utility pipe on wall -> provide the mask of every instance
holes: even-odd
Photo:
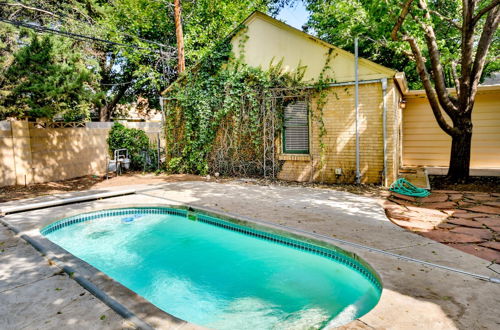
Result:
[[[383,186],[387,186],[388,185],[387,178],[387,104],[386,100],[387,90],[387,78],[383,78],[381,79],[382,91],[383,112],[382,116],[383,130]]]
[[[355,54],[355,135],[356,141],[355,139],[356,147],[355,151],[356,165],[356,184],[360,184],[361,180],[360,169],[360,161],[359,138],[359,92],[358,69],[358,38],[355,38],[354,42]]]
[[[387,78],[382,78],[380,79],[376,79],[357,81],[358,85],[362,84],[366,84],[381,83],[382,87],[383,95],[383,143],[384,165],[382,174],[383,176],[382,180],[382,184],[388,185],[386,178],[387,178],[387,109],[387,102],[386,98],[387,94]],[[349,82],[333,83],[328,84],[329,87],[348,86],[356,85],[356,81],[347,81]],[[357,155],[359,158],[359,149],[357,149]],[[359,148],[359,140],[357,139],[358,142],[357,145]],[[358,168],[358,163],[356,163],[356,168]],[[308,88],[313,88],[312,86]]]

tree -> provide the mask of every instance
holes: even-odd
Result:
[[[459,182],[467,179],[469,171],[472,130],[471,116],[478,84],[488,73],[496,70],[500,67],[499,56],[499,44],[492,43],[493,39],[498,37],[499,0],[493,0],[450,0],[446,1],[424,0],[387,1],[365,0],[305,0],[311,15],[305,27],[312,29],[322,38],[352,52],[353,38],[360,37],[360,54],[383,65],[405,72],[411,88],[424,88],[428,95],[432,110],[440,127],[452,137],[452,144],[448,177],[451,182]],[[448,92],[447,88],[456,87],[456,96]],[[447,124],[446,117],[451,119],[452,124]]]
[[[88,41],[78,43],[75,50],[83,54],[100,76],[100,84],[98,88],[104,96],[94,110],[101,121],[107,121],[112,117],[118,104],[134,101],[140,97],[147,98],[151,107],[159,106],[159,93],[176,79],[178,71],[177,66],[174,2],[161,0],[116,0],[112,1],[92,0],[79,1],[71,0],[28,0],[24,1],[8,0],[0,8],[0,17],[12,20],[34,23],[63,31],[87,35],[117,43],[135,46],[131,47]],[[223,38],[254,10],[259,10],[277,13],[282,6],[292,0],[196,0],[184,0],[182,4],[182,26],[185,49],[185,65],[188,66],[199,61],[217,42]],[[15,34],[11,34],[5,39],[2,33],[0,37],[0,61],[8,60],[17,43]],[[6,76],[0,67],[0,81]],[[7,25],[0,23],[1,30]]]
[[[426,0],[406,0],[403,4],[395,25],[391,33],[391,39],[406,41],[410,46],[413,57],[416,62],[419,76],[422,82],[435,117],[442,130],[452,137],[452,143],[449,167],[447,177],[450,182],[465,182],[469,177],[472,132],[473,127],[471,117],[478,86],[486,61],[489,49],[497,31],[500,20],[500,0],[495,0],[478,2],[477,0],[462,0],[460,21],[450,18],[432,8]],[[447,20],[460,32],[460,54],[456,64],[460,69],[460,75],[455,77],[456,85],[456,97],[447,91],[441,53],[439,47],[440,40],[436,35],[433,19],[437,17]],[[415,34],[415,26],[422,32],[429,56],[430,64],[430,71],[426,66],[426,59],[421,51],[422,46]],[[452,124],[448,124],[442,111],[451,118]],[[405,23],[411,20],[409,28],[406,28]]]
[[[33,34],[28,45],[19,49],[14,55],[12,62],[6,71],[6,77],[0,86],[3,96],[0,102],[0,119],[8,117],[25,118],[23,117],[52,119],[59,118],[68,121],[79,121],[89,117],[90,110],[102,95],[94,90],[98,80],[98,76],[86,64],[79,52],[71,52],[72,45],[57,38],[48,36],[41,38]]]
[[[179,74],[183,72],[185,69],[184,47],[183,32],[182,28],[181,11],[181,5],[180,0],[174,0],[174,14],[176,34],[177,44],[177,52],[178,62],[177,69]]]

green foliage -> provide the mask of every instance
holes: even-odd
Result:
[[[166,105],[167,117],[166,129],[169,166],[170,171],[205,174],[217,168],[224,174],[233,174],[239,170],[227,170],[231,167],[239,167],[230,158],[239,157],[243,152],[247,155],[245,159],[256,164],[248,171],[258,175],[262,170],[262,164],[255,163],[255,159],[262,160],[264,151],[263,146],[264,136],[263,119],[270,107],[272,88],[300,88],[301,74],[295,75],[283,74],[280,62],[268,71],[250,67],[234,58],[229,41],[218,45],[197,67],[187,72],[183,79],[171,89],[167,97],[172,100]],[[274,135],[278,136],[281,128],[282,113],[271,115],[276,117],[275,124],[277,128]],[[214,153],[223,155],[219,161],[225,163],[210,165],[210,159],[214,159]],[[276,108],[281,108],[279,103]]]
[[[5,78],[1,82],[2,99],[0,101],[0,119],[8,117],[22,118],[27,117],[33,118],[60,119],[67,121],[80,121],[88,118],[90,110],[102,95],[94,91],[98,76],[93,70],[89,69],[81,54],[71,50],[72,44],[55,37],[47,36],[41,38],[36,35],[32,35],[28,45],[19,49],[14,55],[9,66],[5,71]]]
[[[320,73],[318,81],[315,83],[314,87],[317,93],[316,102],[316,111],[311,113],[312,118],[316,120],[318,124],[319,129],[319,133],[318,135],[319,139],[320,157],[320,168],[324,167],[326,159],[326,145],[324,141],[324,138],[327,133],[326,127],[323,118],[323,109],[326,104],[328,95],[328,84],[335,81],[331,78],[326,78],[325,75],[326,71],[332,69],[330,64],[332,57],[333,49],[329,49],[325,63]]]
[[[352,52],[354,48],[354,38],[359,36],[359,50],[360,56],[390,68],[400,71],[405,71],[410,87],[414,89],[422,87],[414,62],[406,55],[410,50],[407,43],[395,42],[390,39],[390,34],[401,10],[402,1],[352,0],[331,1],[317,0],[306,0],[307,8],[311,14],[306,27],[315,31],[319,37],[335,45]],[[460,43],[460,32],[449,23],[435,16],[433,20],[442,57],[446,69],[448,84],[453,85],[450,63],[458,58]],[[451,1],[428,1],[431,10],[436,10],[457,21],[460,21],[460,1],[455,0]],[[424,35],[419,26],[414,21],[406,20],[403,27],[405,31],[416,37],[421,45],[425,44]],[[422,12],[414,11],[412,15],[422,16]],[[429,55],[425,51],[424,56]]]
[[[118,104],[136,101],[138,97],[146,97],[151,107],[158,107],[158,94],[177,78],[176,65],[176,41],[172,1],[161,0],[115,0],[111,1],[91,0],[80,1],[68,0],[26,0],[24,4],[42,9],[46,12],[6,5],[2,5],[3,16],[15,20],[31,22],[69,32],[83,34],[120,43],[135,45],[144,49],[138,49],[84,41],[73,43],[71,50],[84,54],[87,65],[100,75],[99,86],[91,86],[96,93],[102,92],[103,98],[91,108],[94,114],[100,111],[113,114]],[[183,24],[187,67],[198,62],[214,45],[216,41],[225,37],[240,22],[254,10],[268,11],[276,14],[282,6],[291,0],[200,0],[196,1],[182,1]],[[3,34],[8,25],[0,23],[0,85],[5,75],[3,62],[13,55],[13,46],[19,44],[15,33]]]
[[[125,126],[119,123],[115,122],[109,133],[107,141],[111,157],[113,157],[114,150],[121,149],[127,149],[131,160],[131,169],[139,170],[143,170],[145,164],[144,163],[143,151],[151,153],[148,137],[144,131],[137,129],[126,128]]]

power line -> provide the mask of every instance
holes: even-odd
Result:
[[[42,26],[30,23],[20,21],[16,21],[3,18],[0,18],[0,22],[2,22],[13,25],[19,27],[23,27],[31,29],[37,31],[50,33],[68,37],[80,40],[99,42],[108,44],[116,46],[126,47],[139,50],[147,50],[161,55],[163,52],[155,49],[149,48],[128,44],[116,42],[109,40],[86,35],[63,31]]]
[[[175,49],[175,47],[167,45],[154,41],[153,41],[140,37],[123,32],[114,30],[95,24],[77,19],[59,11],[59,13],[55,14],[52,12],[45,9],[36,7],[26,4],[21,1],[17,1],[23,8],[27,10],[38,11],[62,20],[67,20],[67,19],[99,29],[118,34],[124,36],[137,39],[147,43],[156,45],[165,48],[170,48]],[[0,3],[1,5],[6,3]]]

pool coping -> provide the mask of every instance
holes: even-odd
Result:
[[[172,328],[179,329],[207,329],[207,328],[181,319],[160,309],[146,299],[76,256],[70,253],[44,236],[41,231],[49,225],[68,218],[95,212],[128,208],[178,208],[196,212],[255,229],[305,242],[329,249],[339,251],[358,261],[372,273],[383,289],[381,275],[369,264],[356,254],[339,247],[328,241],[314,236],[313,233],[308,233],[259,220],[227,212],[216,210],[201,206],[164,199],[166,203],[128,203],[124,205],[94,205],[94,201],[90,201],[90,209],[83,212],[74,210],[62,212],[57,217],[50,217],[38,225],[34,234],[29,235],[21,231],[0,216],[0,222],[32,246],[50,261],[63,270],[67,275],[125,319],[135,324],[138,329]],[[130,304],[132,300],[134,304]]]

